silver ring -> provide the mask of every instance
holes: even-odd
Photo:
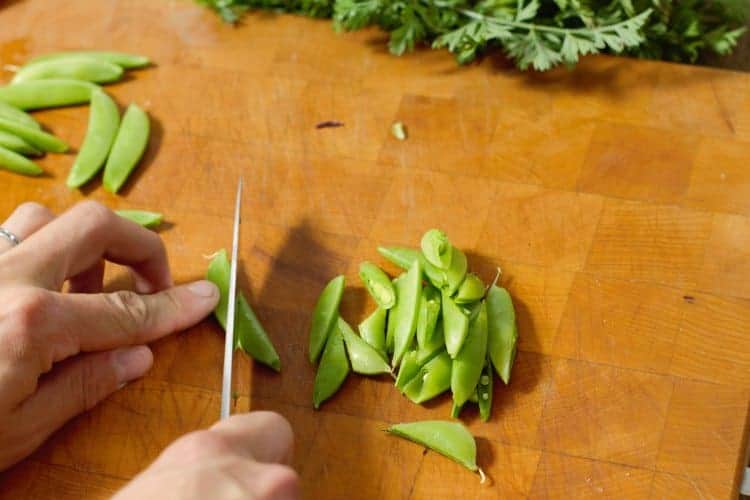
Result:
[[[8,241],[14,246],[15,246],[19,245],[21,241],[15,234],[0,226],[0,237],[4,238]]]

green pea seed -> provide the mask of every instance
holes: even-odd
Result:
[[[488,326],[488,349],[492,363],[498,375],[505,384],[509,383],[513,364],[515,359],[518,335],[514,309],[511,297],[506,289],[493,285],[489,290],[487,296]]]
[[[33,176],[41,175],[43,171],[40,167],[20,154],[0,146],[0,168],[24,175]]]
[[[19,137],[13,134],[0,130],[0,146],[25,156],[39,156],[43,152],[35,148]]]
[[[18,136],[32,146],[43,151],[54,152],[58,153],[67,151],[68,145],[60,139],[50,134],[32,127],[27,126],[11,120],[0,118],[0,130]]]
[[[422,421],[418,422],[397,424],[390,427],[388,432],[397,436],[407,439],[431,449],[451,459],[472,471],[479,471],[476,462],[476,444],[474,438],[462,424],[456,422],[436,421]]]
[[[467,336],[469,325],[469,318],[453,300],[445,290],[442,296],[442,312],[444,335],[446,348],[451,357],[455,358],[461,349]]]
[[[396,304],[396,294],[390,278],[377,266],[369,262],[363,262],[360,266],[359,276],[372,297],[382,309],[390,309]]]
[[[437,229],[431,229],[425,233],[421,241],[421,246],[422,252],[427,261],[439,269],[446,270],[450,267],[453,253],[452,250],[452,245],[445,233]]]
[[[420,368],[417,357],[417,352],[412,350],[405,353],[402,359],[395,385],[403,393],[405,387],[414,377],[418,375]]]
[[[126,69],[141,68],[149,65],[150,61],[148,57],[139,55],[113,51],[65,51],[45,54],[32,58],[26,65],[35,64],[48,61],[83,57],[115,64]]]
[[[140,210],[118,210],[114,212],[120,216],[136,223],[143,227],[150,228],[158,227],[163,221],[163,214],[155,212]]]
[[[309,356],[310,362],[315,363],[318,359],[332,330],[333,330],[338,318],[338,310],[342,295],[345,283],[345,277],[341,275],[331,280],[326,286],[319,297],[313,313],[310,333],[309,346]]]
[[[17,108],[24,110],[49,108],[89,103],[92,91],[99,88],[96,84],[79,80],[65,79],[49,79],[45,80],[36,80],[0,87],[0,100]]]
[[[352,370],[356,373],[367,375],[373,375],[387,373],[391,372],[390,367],[387,362],[376,349],[371,346],[355,333],[346,321],[339,317],[337,324],[338,330],[342,334],[350,362]]]
[[[480,378],[487,351],[488,322],[486,305],[483,301],[478,315],[469,326],[469,332],[462,348],[453,360],[451,383],[451,389],[454,401],[459,406],[464,404],[475,391]]]
[[[399,366],[402,357],[414,339],[421,296],[421,286],[422,274],[420,261],[418,260],[413,263],[403,279],[398,282],[396,290],[397,306],[389,320],[395,322],[395,328],[393,336],[394,344],[393,367]]]
[[[319,408],[321,404],[335,394],[344,382],[349,373],[350,369],[341,332],[335,327],[328,336],[315,379],[313,393],[313,405],[315,409]]]
[[[445,271],[446,279],[443,288],[447,289],[449,295],[453,295],[458,289],[464,280],[466,275],[468,264],[465,254],[455,247],[453,247],[450,267]]]
[[[91,107],[88,128],[82,146],[69,174],[66,185],[71,188],[77,188],[85,184],[95,176],[104,164],[114,141],[119,125],[119,112],[116,104],[104,91],[96,89],[91,96]]]
[[[451,378],[452,362],[447,352],[442,351],[422,366],[418,374],[411,379],[405,386],[403,390],[404,394],[413,402],[419,404],[423,403],[441,394],[450,388]]]
[[[34,80],[51,79],[70,79],[101,83],[108,83],[116,81],[122,77],[123,71],[122,67],[105,61],[79,56],[51,60],[34,63],[23,67],[18,71],[12,80],[13,84]]]
[[[478,276],[473,273],[468,273],[463,282],[458,289],[458,290],[454,299],[457,304],[469,304],[478,301],[484,296],[485,292],[484,284]]]
[[[0,101],[0,118],[2,118],[16,122],[41,131],[41,126],[33,117],[21,110],[1,100]]]
[[[106,190],[116,194],[124,184],[138,163],[146,149],[149,137],[150,125],[147,113],[135,104],[131,104],[125,112],[105,166],[103,178],[103,185]]]
[[[358,329],[361,337],[381,354],[385,354],[385,340],[386,320],[388,312],[384,309],[378,307],[371,315],[359,324]]]
[[[477,386],[476,394],[478,395],[478,402],[480,417],[484,422],[488,421],[491,415],[492,407],[493,384],[492,369],[491,363],[489,359],[487,359],[482,369],[482,375],[480,379],[480,385]]]

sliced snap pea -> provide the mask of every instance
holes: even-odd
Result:
[[[328,336],[317,371],[314,383],[313,396],[313,405],[315,409],[319,408],[321,404],[335,394],[344,382],[349,373],[350,369],[341,332],[335,327]]]
[[[163,221],[163,214],[156,212],[140,210],[118,210],[114,212],[120,216],[136,223],[143,227],[150,228],[158,227]]]
[[[452,257],[450,266],[446,272],[446,281],[444,286],[447,290],[449,295],[453,295],[458,289],[464,280],[466,275],[468,265],[466,255],[457,248],[453,246],[452,253]]]
[[[438,421],[422,421],[418,422],[397,424],[390,427],[388,432],[397,436],[407,439],[431,449],[462,465],[468,469],[475,472],[479,469],[476,463],[476,444],[474,438],[462,424],[456,422]]]
[[[21,110],[1,100],[0,101],[0,118],[3,118],[20,123],[20,124],[40,130],[41,126],[33,117]]]
[[[279,372],[281,368],[280,359],[268,335],[241,291],[237,296],[237,303],[235,319],[235,348],[240,348],[256,360]],[[225,249],[221,249],[214,257],[209,265],[206,278],[216,284],[220,292],[219,302],[213,313],[222,327],[226,329],[226,322],[228,311],[229,281],[231,265]]]
[[[0,118],[0,130],[16,135],[33,146],[43,151],[60,153],[67,151],[68,145],[60,139],[52,135],[38,129],[24,125],[14,121]]]
[[[407,351],[404,355],[399,370],[398,375],[395,382],[395,386],[403,393],[405,387],[418,373],[420,369],[420,364],[418,363],[416,351]]]
[[[439,269],[434,266],[427,261],[419,250],[402,247],[379,247],[378,250],[381,255],[394,264],[404,269],[409,269],[415,260],[421,260],[422,270],[427,278],[433,286],[440,288],[444,286],[447,282],[446,272]]]
[[[39,156],[43,152],[32,146],[21,138],[11,133],[0,130],[0,146],[25,156]]]
[[[309,346],[309,356],[310,362],[315,363],[318,359],[332,330],[333,330],[338,318],[338,310],[342,295],[345,283],[345,277],[341,275],[331,280],[326,286],[319,297],[313,313],[310,333]]]
[[[119,126],[119,112],[116,103],[103,91],[98,89],[92,92],[89,122],[86,134],[78,155],[72,167],[67,180],[67,186],[71,188],[78,188],[93,178],[102,167],[110,151]]]
[[[12,80],[13,84],[26,81],[48,79],[70,79],[101,83],[107,83],[119,80],[123,73],[123,67],[104,61],[79,56],[66,58],[56,59],[30,64],[23,67],[18,71]]]
[[[115,193],[123,186],[143,155],[148,143],[150,128],[148,114],[135,104],[131,104],[125,112],[105,166],[103,178],[103,185],[106,190]]]
[[[382,309],[390,309],[396,304],[396,294],[390,278],[378,266],[366,261],[361,263],[360,267],[359,276],[372,297]]]
[[[485,362],[479,382],[476,389],[476,397],[481,420],[488,421],[491,415],[493,392],[493,375],[491,362],[488,358]]]
[[[454,400],[452,404],[451,411],[451,417],[457,419],[460,417],[460,414],[463,408],[463,404],[457,404],[455,400]]]
[[[392,282],[397,295],[397,300],[396,304],[392,309],[388,311],[388,317],[385,341],[386,352],[392,356],[394,352],[395,344],[395,332],[397,323],[395,319],[399,314],[399,303],[398,299],[399,289],[399,284],[405,277],[406,273],[402,273],[402,274],[393,279]]]
[[[391,372],[390,366],[377,350],[371,346],[355,333],[346,321],[339,316],[337,326],[339,331],[342,335],[351,365],[352,370],[356,373],[367,375],[373,375],[387,373]]]
[[[44,54],[33,58],[29,61],[27,65],[36,64],[45,61],[84,57],[115,64],[126,69],[141,68],[149,65],[150,61],[148,57],[140,55],[114,51],[67,51]]]
[[[440,292],[430,285],[423,287],[418,318],[416,338],[420,348],[430,343],[435,332],[437,322],[440,316],[441,304]]]
[[[437,325],[435,326],[434,333],[426,343],[418,347],[418,362],[422,364],[429,360],[437,353],[445,349],[445,342],[442,324],[442,321],[438,321]]]
[[[49,79],[47,80],[36,80],[0,87],[0,100],[22,110],[39,109],[73,105],[89,103],[92,91],[99,88],[96,84],[79,80],[65,79]]]
[[[431,229],[425,233],[421,241],[421,247],[423,255],[428,262],[439,269],[446,270],[450,268],[453,254],[452,249],[452,245],[445,233],[437,229]]]
[[[451,357],[455,358],[461,349],[467,336],[469,325],[469,317],[453,300],[446,291],[443,291],[442,298],[442,314],[444,335],[446,348]]]
[[[378,307],[374,312],[359,324],[358,329],[361,337],[381,354],[385,354],[385,335],[387,312],[385,309]]]
[[[472,273],[468,273],[459,288],[453,300],[458,304],[467,304],[475,302],[479,300],[484,296],[485,292],[484,284],[476,274]]]
[[[0,146],[0,168],[24,175],[33,176],[41,175],[43,171],[40,167],[20,154]]]
[[[480,378],[487,351],[488,322],[486,305],[483,301],[480,307],[479,313],[469,326],[469,332],[463,346],[453,361],[451,380],[451,388],[454,402],[461,407],[475,391]]]
[[[393,336],[394,344],[393,367],[398,366],[404,354],[411,344],[415,336],[417,319],[421,297],[422,279],[421,264],[419,260],[413,263],[404,277],[397,285],[397,301],[398,307],[389,319],[396,323]]]
[[[452,363],[450,356],[444,351],[442,351],[422,366],[417,375],[413,377],[403,389],[404,394],[413,402],[419,404],[423,403],[441,394],[450,388],[451,379]]]
[[[509,384],[512,368],[516,353],[518,334],[514,308],[510,294],[503,288],[493,285],[489,290],[487,294],[488,330],[488,350],[493,365],[498,375],[505,384]]]

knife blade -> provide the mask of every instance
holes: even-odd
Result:
[[[236,308],[238,263],[239,233],[241,218],[241,202],[243,182],[240,176],[238,183],[235,206],[233,229],[233,237],[228,300],[225,343],[222,389],[221,408],[220,417],[222,420],[230,416],[230,407],[232,380],[233,362],[233,358],[235,343],[235,314]]]

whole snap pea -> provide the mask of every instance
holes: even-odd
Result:
[[[21,68],[12,79],[13,84],[26,81],[48,79],[70,79],[101,83],[107,83],[119,80],[123,74],[123,67],[107,62],[85,57],[70,57],[68,58],[51,60],[29,64]]]
[[[281,364],[279,356],[266,332],[243,294],[241,292],[237,294],[237,303],[235,319],[235,348],[240,348],[256,360],[279,372],[281,368]],[[221,249],[214,257],[209,265],[206,278],[216,284],[220,292],[219,302],[213,313],[221,325],[225,330],[228,311],[229,285],[230,269],[231,265],[225,249]]]
[[[387,310],[378,307],[374,312],[359,324],[358,329],[361,337],[381,354],[385,355],[385,337]]]
[[[445,233],[437,229],[431,229],[425,233],[421,241],[421,247],[423,255],[428,262],[439,269],[447,270],[450,267],[453,254],[452,249],[453,247]]]
[[[443,351],[422,366],[419,371],[405,386],[402,392],[413,402],[419,404],[423,403],[441,394],[450,388],[451,380],[452,362],[447,352]]]
[[[346,353],[342,335],[338,328],[333,328],[328,337],[317,371],[314,383],[313,396],[313,405],[315,409],[319,408],[321,404],[335,394],[344,382],[349,373],[350,368]]]
[[[479,313],[469,326],[469,332],[463,346],[453,361],[451,380],[451,388],[454,402],[459,406],[463,405],[475,391],[480,378],[487,351],[488,321],[486,304],[483,302],[480,307]]]
[[[390,427],[388,432],[397,436],[407,439],[431,449],[462,465],[468,469],[475,472],[479,470],[476,461],[476,444],[474,438],[462,424],[456,422],[438,421],[422,421],[418,422],[397,424]]]
[[[309,342],[309,358],[310,362],[315,363],[318,359],[322,351],[331,332],[336,324],[338,317],[338,310],[342,295],[345,283],[345,277],[341,275],[331,280],[326,286],[319,297],[314,310],[312,318]]]
[[[0,130],[0,146],[25,156],[38,156],[43,153],[19,137],[13,134]]]
[[[0,87],[0,100],[22,110],[39,109],[73,105],[89,103],[92,91],[99,88],[96,84],[79,80],[65,79],[49,79],[47,80],[36,80]]]
[[[137,210],[116,210],[115,213],[120,216],[138,224],[143,227],[150,228],[157,228],[163,221],[163,214],[151,211]]]
[[[493,375],[491,363],[489,358],[485,361],[476,391],[477,403],[479,407],[480,417],[484,422],[488,421],[491,415],[493,392]]]
[[[41,175],[44,171],[37,165],[23,156],[10,150],[0,146],[0,168],[24,175],[33,176]]]
[[[124,115],[106,163],[103,178],[103,185],[106,190],[115,193],[123,186],[138,163],[144,152],[148,143],[150,127],[148,114],[135,104],[130,104]]]
[[[484,296],[485,292],[484,284],[476,274],[472,273],[468,273],[459,288],[453,300],[458,304],[469,304],[478,301]]]
[[[359,276],[372,297],[382,309],[390,309],[396,304],[396,294],[390,278],[378,266],[366,261],[361,263],[359,272]]]
[[[422,270],[426,277],[433,286],[440,288],[446,285],[447,281],[446,272],[439,269],[434,266],[427,261],[419,250],[402,247],[379,247],[378,250],[381,255],[394,264],[404,269],[408,269],[417,260],[421,260]]]
[[[19,137],[31,145],[43,151],[60,153],[67,151],[68,146],[65,142],[58,138],[41,130],[21,124],[11,120],[0,118],[0,130],[10,133]]]
[[[119,112],[116,104],[104,91],[97,89],[91,93],[91,104],[89,122],[86,134],[78,155],[72,167],[67,180],[67,186],[71,188],[78,188],[93,178],[104,164],[114,141],[119,125]]]
[[[469,318],[457,304],[453,300],[446,291],[443,291],[442,298],[442,313],[444,337],[447,351],[453,359],[455,358],[461,349],[467,336],[469,325]]]
[[[453,295],[458,289],[464,280],[466,275],[468,264],[465,254],[455,247],[453,246],[451,264],[447,271],[445,271],[446,281],[443,288],[447,289],[449,295]]]
[[[419,259],[413,263],[404,277],[397,285],[397,301],[398,307],[388,319],[396,324],[393,335],[394,343],[393,367],[399,366],[402,357],[413,341],[416,331],[416,326],[421,296],[422,278],[421,265]]]
[[[399,370],[398,375],[395,382],[395,386],[402,392],[404,391],[404,387],[417,375],[420,369],[420,364],[418,363],[416,351],[407,351],[404,355]]]
[[[390,366],[377,350],[371,346],[355,333],[346,321],[339,317],[337,323],[337,327],[343,338],[351,365],[352,371],[359,374],[370,375],[382,374],[391,372]]]
[[[435,332],[435,328],[440,315],[441,305],[440,292],[430,285],[426,285],[423,289],[420,304],[416,334],[417,342],[420,348],[430,343]]]
[[[514,309],[511,297],[506,289],[493,285],[489,290],[487,294],[488,332],[488,350],[493,365],[498,375],[505,384],[509,383],[516,352],[518,335]]]
[[[83,57],[115,64],[126,69],[141,68],[149,65],[150,61],[148,57],[140,55],[114,51],[85,51],[69,51],[50,53],[34,57],[29,61],[27,65],[48,61]]]
[[[1,100],[0,101],[0,118],[4,118],[8,120],[14,121],[23,125],[40,130],[41,126],[33,117],[21,110]]]

